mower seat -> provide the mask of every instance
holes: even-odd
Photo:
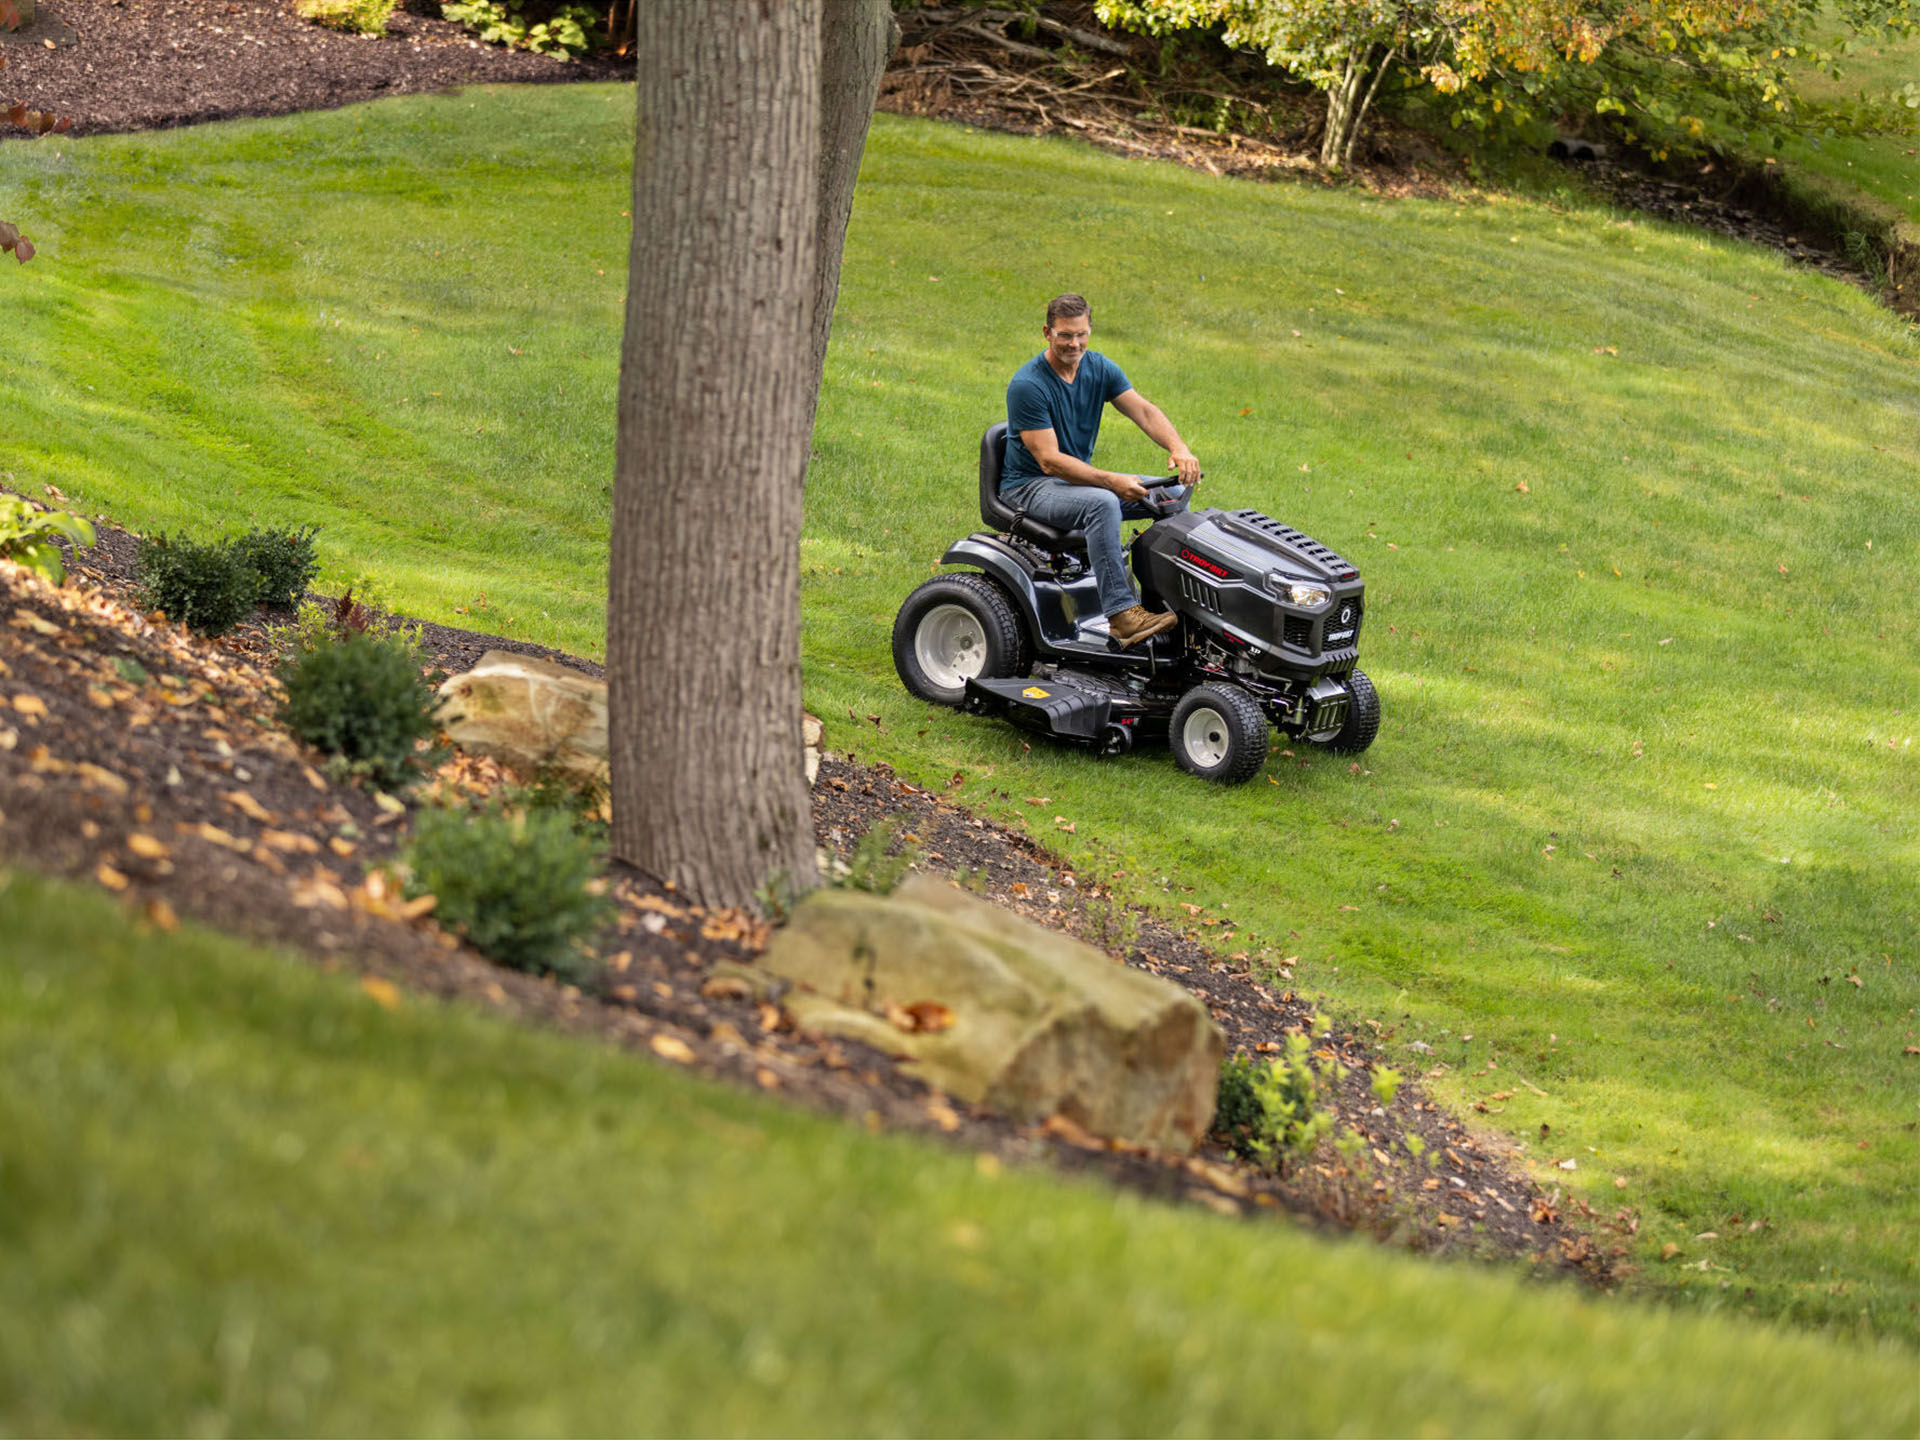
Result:
[[[1086,542],[1084,530],[1063,531],[1024,515],[1007,502],[1000,492],[1000,483],[1009,426],[1003,421],[990,426],[983,435],[980,462],[980,512],[983,520],[990,528],[1030,541],[1051,552],[1085,553]]]

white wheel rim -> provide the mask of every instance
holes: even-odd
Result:
[[[966,680],[979,676],[986,663],[986,634],[978,618],[964,607],[954,604],[943,604],[933,608],[922,619],[916,630],[914,640],[915,656],[921,670],[933,684],[943,689],[962,689]]]
[[[1211,769],[1223,763],[1227,757],[1231,744],[1226,719],[1219,711],[1203,704],[1190,712],[1182,728],[1183,746],[1190,758],[1200,767]]]

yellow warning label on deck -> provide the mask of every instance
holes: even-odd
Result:
[[[1051,693],[1037,686],[1029,686],[1020,693],[1026,698],[1049,698]]]

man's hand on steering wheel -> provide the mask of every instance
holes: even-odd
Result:
[[[1190,488],[1197,485],[1202,477],[1200,462],[1190,451],[1182,450],[1170,454],[1169,462],[1178,474],[1182,484]]]

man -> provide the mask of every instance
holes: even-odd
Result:
[[[1133,389],[1121,369],[1101,353],[1087,349],[1091,333],[1090,306],[1083,296],[1068,293],[1049,301],[1043,333],[1048,348],[1018,369],[1007,390],[1009,436],[1000,484],[1003,500],[1057,530],[1082,530],[1111,636],[1128,648],[1175,625],[1177,616],[1145,610],[1128,573],[1119,531],[1122,519],[1151,520],[1186,509],[1188,495],[1200,478],[1200,465],[1163,412]],[[1105,404],[1110,403],[1166,451],[1182,483],[1149,493],[1138,476],[1098,469],[1091,463]]]

